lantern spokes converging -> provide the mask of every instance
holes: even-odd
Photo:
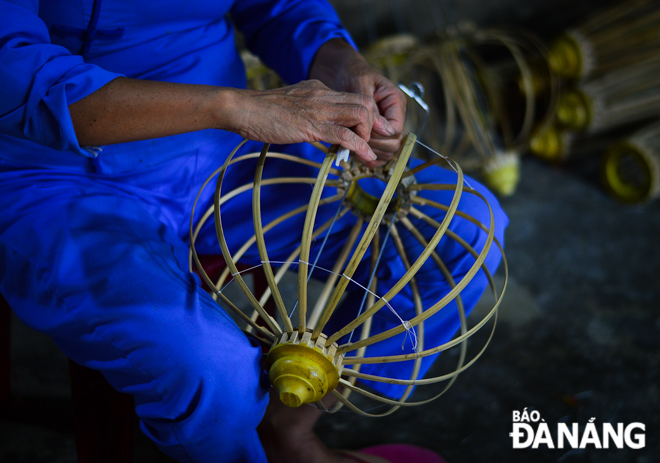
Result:
[[[430,166],[410,160],[416,141],[415,134],[406,134],[395,157],[383,167],[369,169],[352,160],[333,167],[338,147],[313,144],[326,155],[321,163],[281,153],[270,152],[267,143],[259,153],[237,154],[244,141],[228,156],[224,164],[203,184],[202,191],[217,174],[213,204],[194,225],[196,200],[191,217],[190,234],[191,238],[190,267],[195,264],[214,297],[244,325],[244,330],[270,347],[266,363],[272,384],[277,388],[283,403],[292,407],[313,402],[322,409],[333,412],[343,407],[370,416],[347,399],[352,391],[391,406],[389,410],[376,416],[390,413],[401,406],[416,405],[407,401],[415,386],[447,382],[440,395],[481,355],[483,349],[468,361],[466,341],[491,320],[494,329],[497,310],[502,296],[484,262],[494,243],[503,252],[495,237],[494,215],[485,197],[465,183],[460,166],[448,163],[456,173],[456,183],[419,183],[415,175]],[[227,266],[216,282],[212,281],[202,267],[194,244],[203,226],[212,216],[214,220],[219,245]],[[495,299],[492,309],[473,326],[468,327],[466,311],[460,293],[478,272],[484,273]],[[231,224],[222,213],[238,195],[250,193],[252,197],[252,232],[238,244],[226,232]],[[451,290],[426,308],[416,276],[427,261],[435,266]],[[429,345],[424,324],[442,311],[457,318],[459,333],[452,339],[439,345]],[[437,249],[442,238],[452,241],[474,259],[464,276],[456,281]],[[420,378],[423,359],[454,347],[460,348],[457,367],[450,373],[430,378]],[[307,184],[311,190],[308,204],[281,207],[282,214],[274,217],[263,203],[285,189]],[[403,268],[401,277],[379,295],[379,270],[385,249],[393,249]],[[477,250],[451,229],[450,225],[456,218],[470,222],[486,235],[484,246]],[[262,272],[269,287],[259,298],[253,294],[236,264],[247,256],[252,271]],[[463,195],[474,195],[488,207],[490,221],[488,227],[458,208]],[[223,192],[230,165],[255,165],[253,181]],[[361,371],[363,365],[393,363],[411,365],[405,378],[380,376]],[[399,399],[389,398],[355,384],[357,380],[403,386]],[[222,293],[230,277],[246,298],[252,313],[248,315]],[[399,354],[373,355],[372,348],[398,335],[407,350]],[[297,300],[293,304],[284,297],[280,285],[285,274],[297,269]],[[361,291],[354,318],[340,322],[346,296],[354,290]],[[276,173],[295,172],[294,167],[304,166],[304,176],[270,176],[267,162],[276,162],[293,167],[275,169]],[[326,280],[313,301],[310,297],[308,282],[312,276]],[[412,298],[413,310],[404,314],[397,307],[400,293]],[[447,192],[451,199],[445,204],[428,197],[434,191]],[[330,392],[338,401],[328,410],[321,399]],[[295,243],[284,246],[276,238],[290,237]],[[411,239],[421,251],[410,252]],[[270,301],[275,310],[269,314],[265,307]],[[332,246],[325,246],[334,230]],[[332,265],[322,262],[331,256]],[[390,320],[385,327],[382,317]],[[374,192],[371,184],[379,184]]]

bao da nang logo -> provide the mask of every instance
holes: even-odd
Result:
[[[513,449],[531,448],[535,449],[539,448],[560,449],[569,448],[578,449],[595,448],[600,449],[621,448],[628,447],[634,449],[640,449],[645,447],[645,423],[632,423],[628,424],[618,423],[597,423],[596,418],[592,418],[584,426],[577,423],[558,423],[552,426],[545,422],[538,411],[534,410],[529,413],[526,407],[522,412],[513,410],[513,429],[509,435],[513,440]]]

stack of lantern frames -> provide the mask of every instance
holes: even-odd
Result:
[[[602,163],[602,179],[605,186],[617,199],[626,202],[649,201],[660,194],[660,127],[656,121],[660,115],[660,10],[660,2],[645,0],[625,2],[596,14],[580,25],[564,33],[553,42],[550,49],[549,62],[555,72],[561,76],[565,86],[560,97],[552,126],[544,130],[538,130],[532,140],[531,151],[536,155],[555,162],[560,162],[581,152],[593,152],[595,147],[604,146]]]

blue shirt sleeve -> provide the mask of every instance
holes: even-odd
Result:
[[[324,0],[237,0],[231,10],[232,19],[245,36],[246,44],[249,49],[260,57],[265,64],[275,70],[285,82],[292,84],[307,79],[310,67],[317,51],[322,44],[333,38],[342,38],[355,47],[349,33],[345,30],[332,6]]]
[[[93,151],[79,146],[67,106],[94,92],[120,75],[83,62],[82,56],[73,55],[65,48],[51,44],[47,27],[37,15],[38,1],[20,0],[8,1],[0,0],[0,87],[0,133],[35,142],[62,151],[69,151],[87,157],[94,156]]]

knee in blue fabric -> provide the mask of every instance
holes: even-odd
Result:
[[[164,374],[147,386],[150,394],[153,389],[163,393],[155,402],[145,401],[137,404],[136,410],[141,418],[141,429],[156,442],[163,451],[180,460],[199,462],[218,461],[259,461],[262,452],[255,429],[263,417],[268,400],[269,383],[262,366],[261,347],[253,345],[240,333],[236,336],[230,336],[219,342],[217,338],[224,335],[220,332],[200,337],[185,337],[179,340],[167,361],[168,366]],[[173,337],[184,333],[172,333]]]

